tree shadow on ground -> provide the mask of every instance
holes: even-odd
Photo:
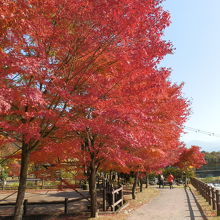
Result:
[[[189,190],[187,188],[183,188],[185,189],[186,196],[187,198],[187,202],[189,210],[188,210],[190,214],[190,219],[192,220],[196,220],[196,218],[200,217],[204,220],[208,220],[208,219],[201,206],[197,200],[197,199],[191,189],[190,187]],[[195,209],[199,209],[198,210],[201,216],[196,216],[194,212],[195,212]],[[195,206],[193,206],[192,202],[195,202]],[[190,195],[191,193],[191,197],[190,199]]]
[[[206,216],[207,217],[209,218],[207,219],[211,219],[213,218],[217,220],[218,219],[220,219],[220,218],[217,218],[216,213],[217,212],[212,209],[212,208],[213,207],[208,204],[208,203],[202,196],[194,187],[190,187],[190,190],[192,194],[199,206],[203,211],[203,212]]]
[[[52,193],[48,194],[48,196],[52,197],[56,197],[71,198],[77,198],[82,196],[74,191],[72,192],[68,192],[62,191],[60,192]],[[86,196],[90,195],[87,193],[89,192],[79,192],[81,193]]]
[[[36,215],[26,216],[21,219],[24,220],[87,220],[90,216],[90,214],[88,213],[81,214],[83,213],[79,214],[81,215],[72,215],[74,214],[68,215],[61,215],[57,216],[47,215]],[[6,217],[1,217],[1,220],[13,220],[13,217],[11,216],[4,216]]]

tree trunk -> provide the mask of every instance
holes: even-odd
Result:
[[[120,173],[117,173],[117,177],[118,187],[120,184]]]
[[[141,177],[140,179],[140,192],[144,191],[143,190],[143,182]]]
[[[93,218],[97,217],[97,200],[96,183],[96,171],[95,162],[93,158],[90,165],[89,182],[89,189],[91,200],[91,217]]]
[[[112,171],[110,170],[109,177],[110,183],[112,180]]]
[[[17,196],[15,208],[14,215],[14,220],[20,220],[22,219],[23,211],[23,205],[25,193],[26,188],[26,184],[28,169],[29,159],[30,153],[27,149],[27,147],[28,146],[24,145],[22,147],[21,165],[20,171],[19,184]]]
[[[136,188],[138,180],[138,172],[135,172],[135,177],[132,189],[132,199],[136,199]]]
[[[146,188],[148,188],[149,184],[149,177],[147,173],[146,174]]]

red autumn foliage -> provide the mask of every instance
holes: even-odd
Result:
[[[14,1],[6,0],[1,3],[0,12],[1,36],[0,65],[1,69],[0,82],[0,133],[6,137],[19,143],[22,149],[21,162],[21,174],[22,184],[25,183],[30,154],[31,160],[36,162],[56,164],[60,169],[60,163],[68,159],[77,160],[80,166],[86,166],[91,179],[90,184],[91,193],[94,186],[94,179],[98,168],[104,166],[108,160],[109,166],[114,166],[121,170],[148,169],[157,169],[168,164],[179,144],[178,140],[188,113],[188,103],[181,95],[181,86],[173,84],[168,80],[169,70],[157,66],[165,55],[172,52],[172,45],[162,39],[163,31],[169,24],[169,15],[160,5],[161,1],[153,0],[125,0],[121,1],[107,0],[94,1],[88,0],[83,1],[67,0],[22,0]],[[21,206],[24,196],[24,187],[19,189],[15,216],[21,216]],[[96,211],[95,204],[95,195],[91,195],[92,199],[92,217]],[[155,165],[149,161],[156,161],[161,161]]]
[[[16,178],[19,174],[20,170],[20,165],[17,161],[13,161],[7,164],[9,171],[8,175],[11,176],[15,176]]]
[[[199,168],[203,165],[207,163],[206,162],[204,158],[205,156],[205,154],[201,153],[200,148],[199,146],[191,146],[191,148],[184,148],[179,158],[179,160],[175,165],[183,169],[185,169],[191,167],[195,168]]]

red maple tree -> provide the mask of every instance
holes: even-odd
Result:
[[[80,162],[85,162],[88,169],[92,207],[92,218],[96,215],[97,206],[96,202],[95,181],[96,173],[102,161],[107,160],[120,166],[128,167],[130,161],[140,162],[147,159],[134,152],[143,147],[151,152],[171,150],[176,148],[179,135],[182,130],[182,126],[188,114],[187,108],[188,104],[181,96],[181,90],[179,86],[171,84],[168,79],[169,71],[165,69],[160,69],[156,66],[166,54],[171,53],[171,44],[161,39],[165,27],[169,25],[169,15],[160,5],[161,1],[154,0],[94,1],[52,0],[8,1],[2,2],[0,12],[1,36],[0,40],[2,46],[0,63],[2,71],[0,77],[0,118],[0,132],[11,142],[16,141],[22,150],[20,180],[15,211],[15,220],[21,218],[30,153],[38,150],[50,153],[53,161],[54,154],[63,155],[63,160],[72,156],[66,151],[71,151],[73,158],[77,157]],[[71,147],[70,141],[74,141]]]
[[[194,146],[194,145],[189,148],[183,148],[178,161],[175,165],[176,166],[184,170],[184,169],[191,168],[199,168],[203,165],[206,164],[205,158],[205,154],[204,154],[200,151],[200,147],[198,146]]]

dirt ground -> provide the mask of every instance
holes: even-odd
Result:
[[[169,188],[159,189],[156,185],[136,194],[138,199],[132,201],[131,194],[131,190],[129,187],[124,189],[124,197],[126,201],[126,205],[119,211],[113,214],[100,211],[97,220],[161,220],[159,219],[168,220],[201,220],[219,220],[215,213],[209,209],[206,203],[196,191],[194,188],[175,187],[171,191]],[[81,199],[81,200],[68,205],[68,211],[69,215],[65,216],[63,215],[64,211],[64,205],[44,205],[38,206],[34,205],[28,206],[27,215],[32,215],[24,219],[27,220],[61,220],[84,220],[88,219],[92,220],[89,216],[87,205],[88,203],[87,199]],[[40,201],[64,201],[65,197],[71,199],[82,198],[80,194],[70,190],[61,191],[49,190],[29,190],[26,194],[26,198],[29,202]],[[11,191],[3,192],[0,191],[0,204],[2,203],[15,202],[16,192]],[[9,220],[6,216],[12,215],[14,207],[4,207],[0,206],[0,219]],[[79,192],[83,194],[84,197],[88,196],[88,191],[80,190]],[[101,197],[99,197],[99,200],[101,204]]]
[[[57,219],[68,220],[80,220],[89,219],[89,214],[87,206],[88,202],[85,198],[81,200],[68,205],[68,210],[69,216],[61,216],[64,212],[64,205],[29,205],[27,211],[27,215],[31,215],[31,217],[27,218],[32,220],[37,219],[48,219],[53,220]],[[113,219],[113,216],[117,216],[117,220],[123,219],[129,215],[131,211],[140,206],[144,203],[148,201],[152,197],[156,196],[159,192],[153,188],[146,189],[141,193],[137,193],[137,200],[131,200],[131,187],[124,188],[124,197],[127,202],[129,202],[129,206],[128,206],[119,213],[115,214],[104,214],[101,210],[99,215],[105,217],[103,218]],[[83,198],[80,194],[75,192],[71,190],[60,191],[52,190],[28,190],[26,193],[25,199],[28,199],[28,202],[45,201],[62,201],[66,198],[72,199]],[[15,202],[16,198],[16,191],[0,191],[0,204],[3,203]],[[14,206],[0,206],[0,219],[10,219],[5,217],[13,214]],[[83,190],[79,190],[84,196],[88,196],[88,191]],[[102,204],[102,198],[100,193],[99,196],[99,203]],[[47,217],[49,216],[55,216],[53,217]]]
[[[55,190],[28,190],[25,195],[25,199],[27,199],[29,203],[30,202],[40,202],[59,201],[63,201],[66,199],[64,198],[73,199],[78,199],[82,198],[80,201],[75,202],[71,202],[68,206],[68,213],[71,214],[76,214],[81,213],[87,211],[87,207],[88,201],[87,199],[83,199],[83,197],[78,193],[72,190],[59,191]],[[28,206],[27,211],[27,215],[59,215],[64,213],[64,204],[59,204],[47,205],[43,204],[45,205],[32,205]],[[16,201],[16,197],[17,193],[14,191],[9,191],[11,192],[5,191],[0,193],[0,204],[14,202]],[[9,216],[13,214],[14,207],[12,206],[0,206],[0,216]],[[80,190],[79,191],[84,197],[88,197],[88,191],[84,191]]]
[[[124,220],[133,213],[133,212],[144,204],[147,204],[152,200],[158,196],[159,196],[160,190],[159,192],[158,187],[153,186],[148,188],[143,189],[143,192],[139,192],[139,188],[137,191],[136,198],[135,200],[132,199],[131,192],[131,188],[129,188],[129,187],[125,189],[124,196],[126,203],[122,209],[115,213],[104,213],[100,212],[98,218],[96,219],[101,220]],[[90,218],[89,220],[95,220],[91,218]]]

